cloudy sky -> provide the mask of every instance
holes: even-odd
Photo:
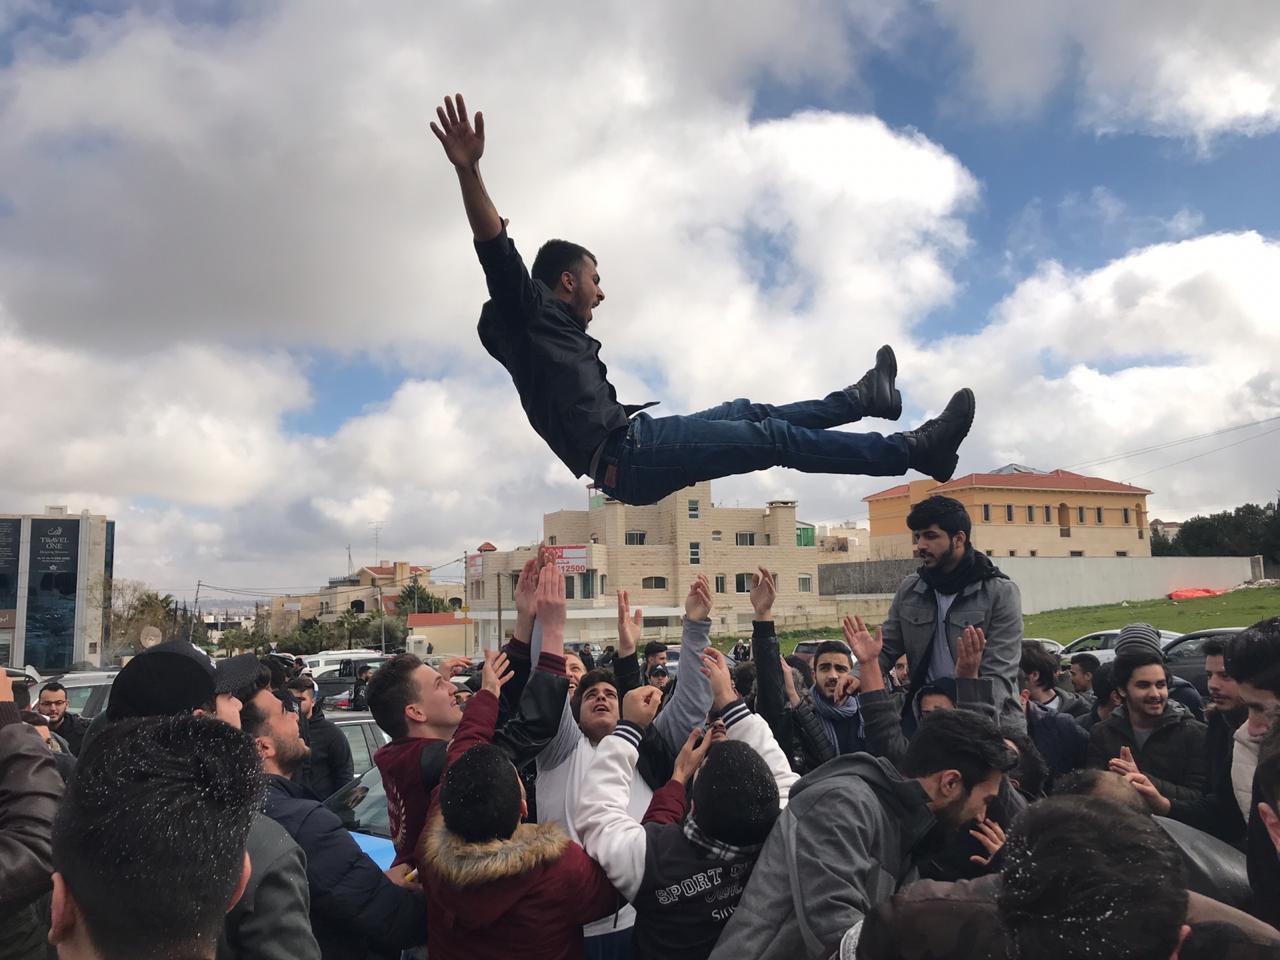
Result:
[[[0,511],[38,510],[50,502],[107,513],[118,521],[117,573],[190,595],[197,579],[225,586],[306,587],[345,571],[348,543],[358,564],[373,560],[372,521],[383,521],[381,556],[438,564],[487,539],[505,548],[537,538],[543,511],[584,506],[586,493],[525,423],[508,376],[481,348],[474,327],[485,291],[451,173],[426,125],[441,94],[461,89],[487,116],[489,188],[527,257],[549,235],[577,238],[598,254],[607,299],[592,324],[622,399],[684,413],[737,396],[778,403],[823,394],[858,377],[884,341],[897,347],[908,426],[937,411],[959,385],[978,392],[978,420],[960,459],[963,473],[1011,462],[1074,468],[1151,487],[1152,516],[1174,518],[1276,496],[1280,420],[1218,435],[1222,429],[1280,416],[1280,136],[1280,5],[1268,0],[1079,0],[721,0],[630,3],[208,2],[6,2],[0,9],[0,345],[6,401],[0,408]],[[786,495],[814,522],[866,515],[861,499],[884,482],[773,471],[715,484],[716,500],[747,505]]]

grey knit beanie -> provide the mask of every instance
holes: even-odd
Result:
[[[1161,635],[1155,627],[1146,623],[1133,623],[1122,628],[1115,644],[1115,650],[1118,657],[1123,655],[1127,652],[1135,652],[1140,649],[1148,649],[1162,655],[1163,648]]]

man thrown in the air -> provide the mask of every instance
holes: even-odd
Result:
[[[601,344],[587,333],[595,309],[604,299],[595,257],[581,245],[551,239],[541,247],[529,273],[482,181],[478,165],[485,147],[483,114],[477,112],[473,126],[461,94],[446,98],[431,126],[456,172],[490,297],[482,309],[478,330],[484,347],[510,372],[531,425],[575,476],[588,475],[608,496],[633,505],[649,504],[696,482],[782,466],[806,472],[895,476],[913,469],[945,483],[956,469],[958,448],[973,423],[975,400],[970,388],[957,391],[940,416],[907,433],[856,433],[827,429],[873,416],[894,421],[902,414],[901,396],[895,385],[898,364],[890,346],[879,349],[875,365],[858,382],[819,399],[774,407],[741,399],[686,416],[650,417],[644,407],[620,404],[599,354]]]

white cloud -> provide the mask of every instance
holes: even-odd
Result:
[[[1128,131],[1190,139],[1203,145],[1220,133],[1261,134],[1280,128],[1280,6],[1268,0],[1227,0],[1209,5],[1195,0],[1088,0],[1067,4],[1049,0],[1024,0],[1015,4],[993,0],[935,0],[939,17],[953,28],[970,55],[971,77],[983,101],[1000,114],[1017,115],[1036,110],[1063,87],[1070,88],[1081,124],[1100,133]]]

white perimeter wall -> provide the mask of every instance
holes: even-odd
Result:
[[[1160,598],[1177,589],[1186,588],[1226,589],[1251,579],[1251,557],[1067,558],[993,557],[995,564],[1019,585],[1024,615],[1051,610]]]

